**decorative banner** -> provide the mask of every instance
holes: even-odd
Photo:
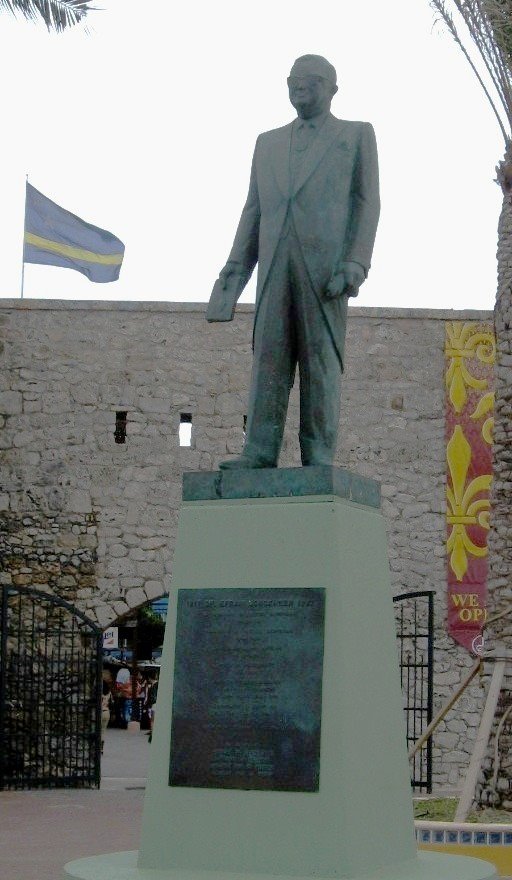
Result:
[[[495,342],[492,325],[485,323],[455,321],[446,323],[446,431],[447,453],[447,519],[448,631],[453,638],[474,654],[481,654],[484,646],[481,631],[486,618],[487,576],[487,537],[489,526],[490,492],[492,477],[492,430],[493,426]]]

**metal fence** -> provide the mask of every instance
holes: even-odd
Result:
[[[432,719],[433,709],[433,659],[434,637],[434,590],[428,590],[399,594],[394,597],[400,667],[406,725],[407,744],[408,748],[417,741]],[[432,788],[432,738],[429,738],[423,747],[415,754],[411,768],[411,785],[417,790],[430,792]]]
[[[65,600],[33,589],[21,587],[3,587],[0,596],[0,790],[45,787],[95,787],[100,785],[102,653],[102,636],[100,628]]]
[[[21,587],[3,587],[0,596],[0,790],[43,787],[94,787],[100,784],[102,648],[102,633],[97,625],[63,599],[33,589]],[[403,593],[394,597],[400,664],[408,747],[415,742],[432,719],[433,701],[433,591]],[[432,791],[432,743],[430,739],[414,758],[411,783],[414,788]]]

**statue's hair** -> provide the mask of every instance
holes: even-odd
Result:
[[[318,75],[323,77],[328,80],[334,85],[336,85],[337,79],[337,75],[336,70],[332,64],[324,57],[316,54],[308,54],[301,56],[295,60],[294,65],[301,62],[311,63],[318,67]]]

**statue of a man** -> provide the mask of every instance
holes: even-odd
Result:
[[[300,381],[300,442],[302,465],[332,465],[337,439],[348,296],[356,296],[369,270],[380,209],[376,142],[370,123],[339,120],[330,113],[331,100],[337,91],[335,68],[322,56],[305,55],[294,61],[288,80],[289,98],[298,115],[291,124],[259,135],[256,143],[247,200],[242,213],[228,262],[222,270],[207,311],[208,321],[231,319],[235,303],[259,262],[253,338],[254,354],[244,449],[240,457],[220,463],[223,469],[276,467],[283,436],[289,396],[298,364]]]

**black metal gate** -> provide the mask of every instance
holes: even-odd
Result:
[[[394,597],[399,647],[401,681],[404,698],[404,708],[406,719],[407,745],[408,749],[417,741],[432,719],[433,701],[434,590],[402,593]],[[432,737],[425,744],[413,758],[411,783],[414,788],[430,792],[432,788]]]
[[[0,595],[0,790],[45,787],[97,787],[100,782],[102,652],[102,637],[100,628],[77,609],[62,599],[34,589],[4,586]]]

